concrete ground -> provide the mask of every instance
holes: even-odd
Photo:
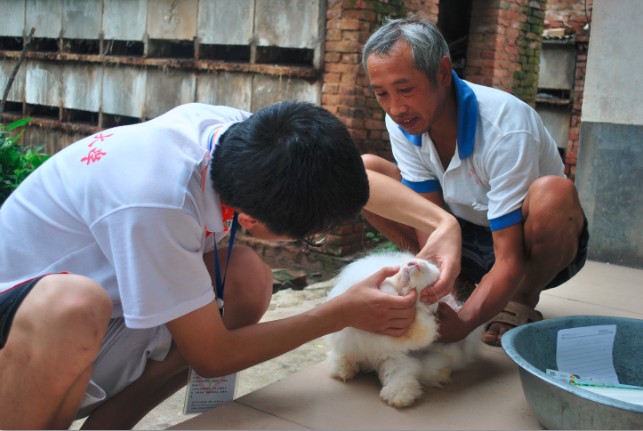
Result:
[[[330,378],[325,364],[312,365],[277,382],[257,390],[172,427],[178,429],[367,429],[373,430],[408,429],[538,429],[543,428],[524,395],[517,366],[502,349],[482,344],[480,359],[464,370],[454,373],[452,382],[440,389],[428,388],[421,399],[413,406],[403,409],[387,406],[379,397],[380,383],[374,374],[361,375],[351,381],[343,382]],[[547,319],[573,315],[613,316],[643,319],[643,270],[589,261],[577,276],[560,287],[543,293],[538,308]],[[642,429],[643,413],[639,425],[633,429]]]
[[[308,343],[289,353],[240,373],[235,400],[202,414],[182,415],[184,391],[179,392],[157,408],[139,423],[135,429],[161,429],[169,427],[176,429],[537,429],[542,428],[523,394],[517,367],[501,349],[483,345],[481,359],[470,368],[454,375],[453,382],[442,389],[429,389],[415,407],[399,410],[385,405],[378,397],[380,385],[374,375],[363,375],[350,382],[340,382],[329,377],[323,361],[329,348],[323,338]],[[544,293],[538,308],[546,318],[574,315],[607,315],[643,319],[643,270],[589,261],[578,275],[560,287]],[[270,320],[300,312],[322,302],[330,287],[327,283],[318,283],[301,291],[285,290],[276,293],[265,319]]]

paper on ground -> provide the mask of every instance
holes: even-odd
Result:
[[[593,326],[582,327],[560,330],[558,334],[558,340],[556,356],[559,371],[577,375],[583,378],[598,380],[604,383],[618,385],[619,381],[613,364],[613,348],[617,325],[595,325]],[[584,385],[580,388],[608,397],[637,405],[643,405],[643,390],[637,389],[612,388]]]
[[[556,357],[558,370],[588,378],[599,380],[607,383],[618,384],[619,382],[614,367],[612,354],[617,325],[595,325],[593,326],[581,327],[559,330],[558,335]]]

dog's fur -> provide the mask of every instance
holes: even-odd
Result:
[[[330,335],[331,350],[328,359],[331,376],[344,381],[352,378],[359,372],[376,371],[382,384],[380,397],[390,405],[398,408],[410,406],[423,395],[423,386],[440,387],[450,381],[451,372],[462,369],[474,360],[477,355],[482,326],[461,341],[447,344],[437,342],[439,325],[436,316],[437,304],[428,305],[419,301],[419,292],[425,287],[434,283],[439,278],[439,269],[433,264],[403,252],[373,253],[350,264],[341,271],[333,288],[329,293],[328,299],[337,296],[383,267],[400,265],[400,271],[387,279],[379,286],[380,290],[391,295],[405,295],[411,289],[418,290],[418,298],[416,318],[405,335],[397,338],[368,332],[351,327]],[[459,306],[452,295],[441,299],[457,310]]]

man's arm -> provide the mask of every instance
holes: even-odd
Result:
[[[418,231],[426,234],[426,241],[417,256],[435,262],[440,266],[440,278],[434,285],[422,291],[421,300],[425,302],[435,302],[440,298],[452,292],[455,280],[460,270],[461,242],[461,231],[457,220],[450,214],[428,199],[404,186],[399,182],[385,175],[367,169],[370,187],[370,197],[365,209],[380,216],[414,228]]]
[[[440,331],[441,335],[440,340],[444,342],[457,341],[467,336],[472,330],[491,319],[504,308],[514,295],[524,276],[526,260],[523,242],[523,223],[518,223],[492,233],[496,259],[492,268],[482,279],[472,294],[457,314],[443,308],[440,313],[441,323]]]
[[[377,290],[377,286],[387,277],[397,272],[398,268],[388,268],[379,271],[344,293],[313,309],[292,317],[248,326],[233,330],[225,328],[215,302],[172,321],[166,324],[181,354],[195,371],[205,377],[219,376],[236,372],[288,352],[306,342],[350,326],[387,335],[399,336],[406,332],[415,315],[416,293],[401,297],[387,295]]]

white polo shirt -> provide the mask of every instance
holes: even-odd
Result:
[[[503,91],[466,82],[453,73],[458,113],[457,149],[448,167],[444,169],[429,134],[412,135],[403,130],[387,114],[386,124],[390,137],[393,154],[401,171],[403,183],[418,192],[425,193],[441,189],[446,203],[453,214],[470,222],[497,230],[522,221],[521,208],[529,186],[539,177],[550,175],[564,176],[564,167],[555,142],[545,128],[539,115],[529,106],[515,97]]]
[[[107,290],[114,304],[113,317],[124,316],[127,326],[133,328],[153,327],[182,316],[213,301],[214,294],[210,276],[203,262],[203,254],[213,248],[213,236],[218,240],[227,235],[218,196],[213,189],[208,173],[211,139],[216,128],[247,119],[251,114],[231,108],[194,103],[178,107],[148,122],[106,130],[81,140],[58,152],[26,179],[0,209],[0,292],[22,281],[47,273],[69,272],[87,276],[99,283]]]

